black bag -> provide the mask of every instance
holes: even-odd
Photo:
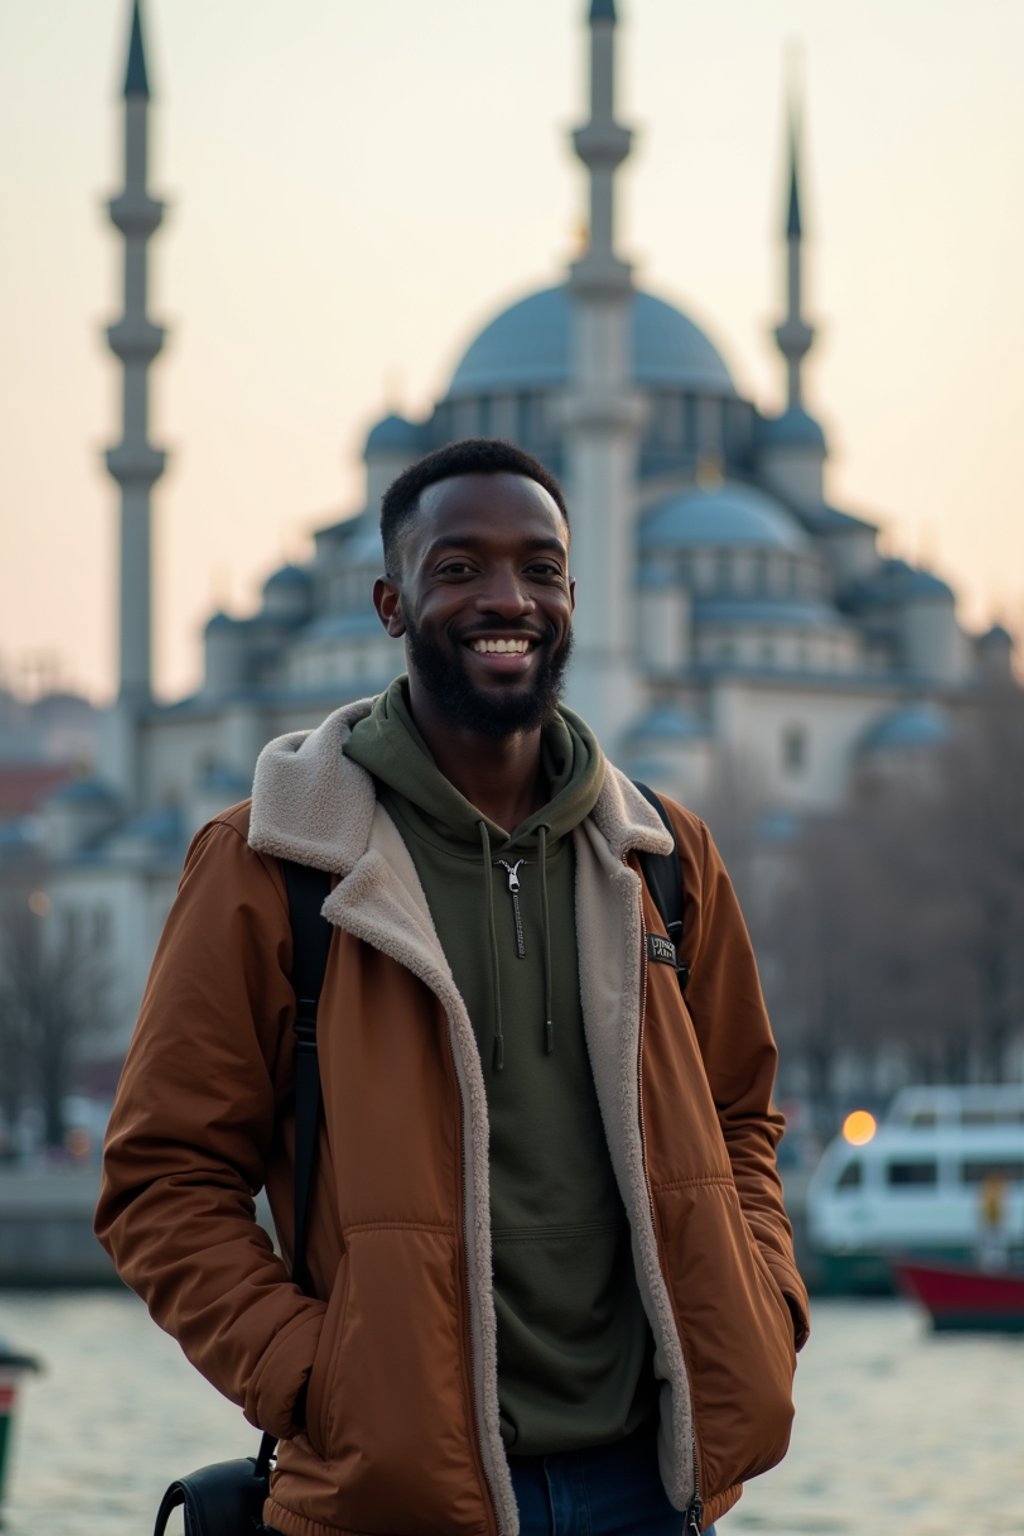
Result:
[[[262,1523],[262,1507],[268,1493],[270,1455],[263,1460],[262,1456],[222,1462],[204,1467],[173,1482],[164,1494],[156,1518],[154,1536],[163,1536],[172,1511],[183,1505],[185,1536],[256,1536],[267,1529]]]
[[[288,895],[293,937],[292,981],[296,997],[295,1033],[296,1037],[295,1083],[296,1121],[294,1281],[307,1293],[310,1289],[306,1252],[308,1203],[321,1099],[316,1044],[316,1013],[330,939],[330,928],[320,912],[331,885],[327,873],[281,860]],[[184,1507],[184,1536],[258,1536],[267,1529],[262,1522],[262,1508],[269,1491],[269,1477],[276,1439],[264,1433],[257,1456],[211,1464],[174,1481],[165,1492],[156,1516],[154,1536],[164,1536],[169,1518],[179,1505]]]

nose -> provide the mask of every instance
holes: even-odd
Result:
[[[533,597],[518,570],[509,565],[491,569],[476,598],[476,607],[479,612],[496,614],[508,619],[521,617],[533,611],[536,605]]]

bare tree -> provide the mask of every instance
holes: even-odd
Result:
[[[5,892],[0,904],[0,1044],[3,1108],[9,1124],[13,1124],[28,1101],[36,1101],[42,1112],[45,1145],[55,1147],[63,1145],[65,1132],[63,1103],[72,1090],[83,1053],[111,1027],[112,973],[107,949],[84,931],[80,913],[53,910],[42,891],[22,886]]]
[[[918,1080],[1001,1079],[1009,1070],[1011,1045],[1024,1031],[1024,695],[1010,685],[983,693],[963,717],[948,749],[861,783],[851,803],[836,817],[809,821],[790,847],[770,899],[756,907],[762,919],[758,936],[766,988],[785,1057],[802,1065],[813,1099],[826,1118],[838,1107],[835,1074],[839,1059],[855,1063],[868,1084],[882,1059],[897,1057]]]

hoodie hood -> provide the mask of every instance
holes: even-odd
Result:
[[[400,676],[375,701],[369,714],[355,725],[343,748],[345,755],[415,807],[444,836],[481,849],[481,822],[485,826],[490,847],[497,852],[521,846],[536,846],[539,828],[545,827],[550,844],[574,829],[593,809],[604,781],[605,759],[593,734],[580,718],[562,709],[543,730],[541,742],[542,767],[548,790],[547,802],[514,830],[502,828],[481,813],[437,768],[433,758],[413,719],[406,696],[406,679]]]
[[[376,700],[368,698],[341,706],[312,731],[292,732],[272,740],[260,753],[254,777],[249,843],[255,850],[272,856],[290,859],[346,878],[368,850],[377,805],[373,777],[344,753],[356,724],[370,715]],[[631,849],[665,854],[672,851],[672,839],[655,811],[626,776],[606,762],[602,785],[589,816],[614,859],[620,862]],[[563,708],[562,717],[574,723],[579,719]]]

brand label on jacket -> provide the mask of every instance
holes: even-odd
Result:
[[[668,938],[662,935],[648,933],[647,938],[647,948],[649,960],[668,964],[675,968],[677,964],[676,948]]]

